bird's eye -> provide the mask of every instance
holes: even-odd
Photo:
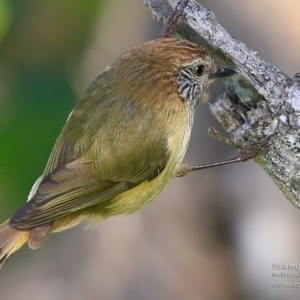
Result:
[[[193,70],[194,74],[198,77],[201,77],[203,75],[204,71],[204,66],[202,65],[198,65],[194,67]]]

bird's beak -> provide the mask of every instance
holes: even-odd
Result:
[[[212,78],[219,78],[231,76],[237,73],[233,70],[228,68],[218,66],[216,72],[211,74],[209,77]]]

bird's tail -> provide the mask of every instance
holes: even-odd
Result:
[[[1,269],[6,260],[15,252],[19,249],[27,242],[29,233],[28,231],[20,231],[16,229],[9,226],[9,219],[2,224],[0,226],[0,269]]]

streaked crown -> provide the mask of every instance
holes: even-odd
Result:
[[[155,90],[151,91],[156,94],[161,91],[167,96],[171,93],[177,93],[183,100],[188,101],[191,105],[195,105],[199,103],[201,95],[210,82],[209,78],[209,74],[214,71],[216,67],[212,60],[211,56],[203,49],[198,45],[187,40],[174,38],[161,38],[163,39],[154,40],[136,47],[122,55],[118,61],[127,72],[130,68],[130,74],[126,73],[126,86],[138,86],[140,92],[144,92],[149,94],[150,91],[143,90],[143,88],[151,87]],[[128,68],[124,68],[124,64],[128,64]]]

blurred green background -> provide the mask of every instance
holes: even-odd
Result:
[[[272,263],[298,263],[300,259],[300,238],[295,230],[300,224],[299,211],[291,206],[267,175],[253,161],[244,164],[203,171],[172,182],[155,202],[133,215],[113,218],[105,222],[96,230],[86,231],[76,228],[50,237],[41,249],[31,252],[26,245],[0,271],[0,299],[68,299],[77,300],[112,299],[141,300],[154,299],[179,300],[186,299],[205,300],[262,299],[266,300],[299,299],[299,289],[273,289]],[[56,138],[75,104],[95,77],[124,51],[138,44],[159,37],[162,25],[154,21],[150,12],[142,6],[142,1],[130,0],[43,0],[0,0],[0,219],[4,221],[25,201],[33,183],[42,172]],[[291,75],[300,70],[300,30],[298,14],[300,5],[298,0],[275,1],[271,0],[245,0],[242,5],[234,0],[204,0],[199,2],[212,9],[221,23],[232,34],[258,52],[265,59]],[[236,152],[206,135],[208,126],[219,126],[210,115],[207,106],[202,105],[197,112],[191,142],[186,159],[189,163],[205,163],[228,158]],[[221,87],[215,86],[213,99],[222,92]]]
[[[105,3],[97,0],[79,1],[24,1],[11,1],[1,0],[0,9],[0,58],[1,73],[0,128],[0,163],[1,169],[0,174],[1,200],[5,199],[5,204],[0,211],[1,219],[14,209],[24,202],[28,188],[32,183],[33,179],[41,173],[56,138],[61,129],[68,114],[74,105],[77,97],[71,82],[70,75],[77,70],[90,37],[90,31],[95,18]]]

